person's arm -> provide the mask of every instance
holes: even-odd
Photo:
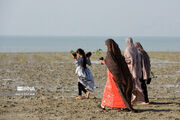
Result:
[[[75,63],[76,67],[77,67],[81,65],[81,59],[79,58],[75,60]]]
[[[89,56],[87,59],[87,63],[90,67],[91,65],[91,61]]]
[[[105,65],[105,60],[100,60],[100,64]]]
[[[77,56],[73,55],[72,54],[72,58],[77,61]]]

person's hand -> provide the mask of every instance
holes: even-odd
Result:
[[[77,57],[73,55],[72,56],[74,60],[77,60]]]
[[[104,60],[100,60],[100,64],[104,65],[105,63],[105,61]]]

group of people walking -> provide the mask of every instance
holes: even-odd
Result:
[[[107,71],[108,79],[105,86],[104,91],[104,93],[101,104],[101,108],[105,109],[105,107],[116,108],[118,108],[122,110],[126,109],[127,110],[134,111],[133,106],[134,105],[135,105],[137,101],[141,101],[143,105],[144,104],[149,104],[148,94],[147,89],[147,85],[146,87],[147,81],[151,81],[150,74],[150,67],[151,67],[150,63],[150,59],[147,53],[139,42],[133,43],[133,42],[132,38],[127,38],[126,41],[126,48],[124,52],[124,57],[121,53],[121,51],[118,45],[113,39],[109,39],[105,41],[105,45],[107,50],[106,57],[105,59],[101,59],[99,63],[106,65],[107,67]],[[77,98],[78,99],[82,99],[82,91],[86,94],[86,98],[89,98],[90,92],[94,92],[94,79],[92,74],[88,67],[85,65],[91,65],[90,56],[88,58],[85,54],[84,50],[80,49],[79,48],[76,52],[77,56],[73,56],[73,57],[76,61],[76,73],[78,77],[78,86],[79,94]]]

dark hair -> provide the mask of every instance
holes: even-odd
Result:
[[[80,54],[81,56],[82,54],[83,60],[83,66],[82,64],[83,68],[86,68],[86,64],[87,62],[86,61],[86,57],[85,53],[83,49],[79,48],[80,49],[77,49],[76,53]]]
[[[89,53],[86,53],[86,57],[91,57],[92,53],[91,52],[87,52]]]
[[[104,60],[104,58],[102,57],[100,57],[99,60]]]

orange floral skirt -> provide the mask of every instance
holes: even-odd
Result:
[[[117,86],[115,82],[115,78],[107,68],[108,78],[108,82],[107,80],[106,85],[104,90],[104,94],[101,105],[105,107],[118,108],[127,108],[127,107],[124,102],[121,96]]]

